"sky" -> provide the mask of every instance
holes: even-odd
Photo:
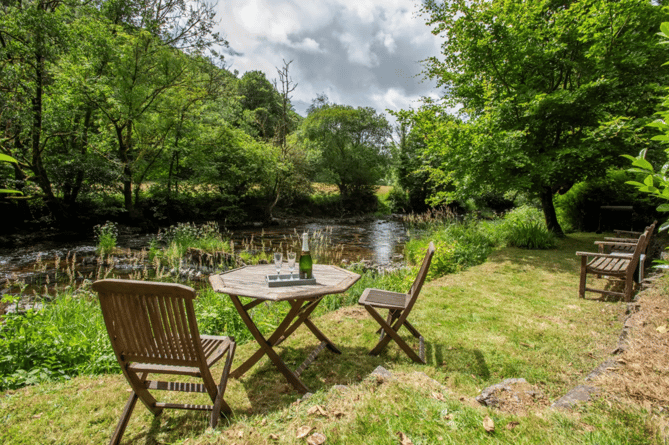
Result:
[[[421,59],[439,55],[441,39],[431,34],[430,29],[418,12],[418,0],[219,0],[217,18],[220,23],[219,32],[228,40],[230,47],[225,57],[227,68],[240,73],[256,70],[263,71],[270,81],[278,80],[277,68],[292,60],[289,75],[297,85],[291,101],[296,111],[305,117],[306,109],[319,94],[327,95],[331,103],[357,106],[370,106],[381,112],[419,107],[422,96],[439,97],[434,81],[423,79]]]

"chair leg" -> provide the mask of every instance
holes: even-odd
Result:
[[[399,317],[398,311],[396,310],[391,310],[389,309],[386,321],[387,324],[390,325]],[[379,341],[383,340],[385,334],[384,330],[381,326],[376,332],[380,334],[379,339]]]
[[[125,406],[121,417],[112,436],[110,441],[110,445],[115,445],[119,444],[127,426],[129,420],[136,404],[138,398],[137,394],[133,391],[128,400]]]
[[[418,338],[422,337],[422,336],[418,330],[407,320],[406,320],[404,324],[414,337]]]
[[[222,373],[220,382],[218,386],[218,392],[213,407],[211,415],[210,424],[211,428],[216,428],[217,424],[222,412],[229,415],[232,412],[230,406],[223,400],[232,363],[236,346],[236,343],[233,341],[230,346],[223,371]]]
[[[365,307],[372,317],[380,324],[387,335],[370,351],[370,355],[377,355],[388,343],[390,339],[394,340],[403,351],[414,361],[420,363],[426,363],[425,359],[418,356],[408,344],[401,338],[397,332],[401,327],[403,325],[393,326],[388,325],[381,315],[376,310],[370,306],[365,306]]]

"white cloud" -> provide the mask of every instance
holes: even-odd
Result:
[[[378,65],[378,59],[375,53],[371,52],[371,46],[370,41],[346,32],[336,36],[347,49],[347,57],[350,62],[365,66],[370,68]]]
[[[252,70],[262,70],[270,80],[277,78],[276,67],[281,67],[284,60],[293,62],[290,67],[290,75],[298,85],[293,94],[293,102],[310,103],[317,94],[326,93],[331,102],[356,106],[372,106],[379,111],[417,106],[419,98],[435,91],[432,81],[423,83],[416,75],[421,72],[420,60],[439,54],[441,40],[431,34],[423,19],[416,14],[417,5],[405,0],[321,0],[317,2],[298,0],[227,0],[218,4],[220,30],[229,42],[233,52],[226,56],[227,64],[241,73]]]
[[[386,33],[382,31],[379,31],[376,36],[376,39],[380,42],[385,46],[389,53],[393,54],[397,47],[396,43],[393,37],[390,33]]]
[[[304,38],[301,42],[292,44],[291,46],[296,49],[311,53],[323,53],[324,51],[320,46],[318,42],[311,38]]]
[[[381,110],[390,109],[396,111],[404,109],[414,108],[419,105],[420,100],[420,96],[416,95],[407,95],[404,90],[397,88],[389,88],[387,91],[371,94],[371,98],[375,103],[377,110]]]

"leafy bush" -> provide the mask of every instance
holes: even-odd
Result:
[[[408,193],[398,186],[394,186],[390,191],[387,196],[386,201],[392,213],[406,213],[409,208],[409,197]]]
[[[484,262],[496,244],[495,238],[490,235],[484,226],[475,221],[465,221],[463,222],[453,222],[430,230],[419,239],[412,239],[405,246],[407,261],[412,264],[420,265],[425,254],[429,241],[433,241],[436,249],[431,265],[428,278],[432,279],[470,267]]]
[[[557,244],[556,236],[547,230],[546,225],[538,222],[522,222],[511,227],[509,232],[508,239],[510,245],[517,247],[532,249],[546,249],[555,248]]]
[[[117,244],[118,230],[116,222],[107,221],[105,224],[94,226],[94,232],[97,240],[96,253],[99,255],[108,255],[112,253]]]
[[[559,222],[565,231],[583,231],[612,230],[631,226],[636,230],[641,230],[653,220],[657,218],[656,206],[649,196],[640,192],[625,183],[635,178],[633,174],[620,170],[610,170],[605,177],[575,184],[566,194],[555,196],[555,206]],[[616,212],[612,214],[608,214],[602,219],[600,207],[604,205],[633,205],[635,211],[631,214],[627,212]]]
[[[557,241],[555,235],[548,231],[545,224],[542,212],[538,208],[525,205],[517,208],[506,214],[497,228],[498,232],[496,236],[500,239],[504,240],[503,244],[524,248],[537,249],[544,249],[555,248]]]
[[[24,314],[5,314],[4,324],[0,325],[0,390],[10,389],[54,379],[66,379],[82,373],[106,373],[119,371],[117,363],[109,342],[103,319],[97,299],[85,291],[62,294],[43,306],[42,310],[30,309]]]

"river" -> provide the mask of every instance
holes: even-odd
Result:
[[[283,226],[254,227],[231,231],[225,234],[234,242],[236,252],[241,250],[270,251],[281,245],[284,250],[287,246],[295,250],[299,250],[299,241],[301,233],[308,231],[322,249],[337,249],[339,253],[337,260],[345,260],[349,262],[368,260],[376,264],[382,265],[400,261],[404,244],[407,239],[407,231],[401,221],[378,219],[361,221],[352,224],[323,221]],[[32,282],[31,277],[48,275],[51,269],[57,270],[56,261],[61,261],[61,269],[67,258],[77,257],[77,273],[84,275],[95,269],[95,241],[92,237],[75,240],[59,240],[39,241],[25,247],[0,249],[0,288],[6,288],[6,283],[19,281]],[[119,248],[130,249],[131,255],[143,259],[142,249],[147,249],[154,234],[140,234],[127,230],[121,230],[117,242]],[[140,261],[133,261],[134,267],[143,267]],[[119,265],[119,270],[127,270],[127,266]],[[3,294],[8,289],[2,289]]]

